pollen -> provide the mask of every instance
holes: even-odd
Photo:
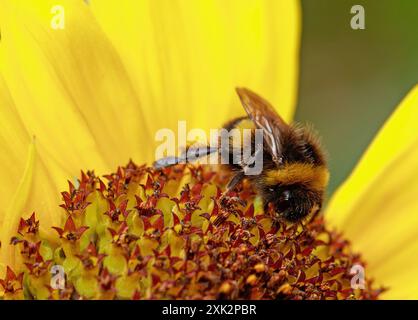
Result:
[[[53,226],[49,235],[40,232],[42,224],[33,213],[22,219],[11,242],[22,263],[12,268],[8,265],[6,275],[0,282],[0,298],[7,299],[377,299],[384,289],[375,287],[371,279],[365,278],[363,290],[352,285],[351,268],[355,265],[367,266],[358,254],[352,251],[349,243],[338,233],[327,228],[323,217],[319,216],[304,227],[278,220],[270,209],[264,211],[262,202],[246,180],[228,194],[224,194],[230,176],[230,172],[203,165],[179,165],[159,170],[131,162],[112,173],[99,178],[91,171],[82,173],[75,187],[70,181],[68,191],[62,192],[61,213],[64,217],[62,225]],[[62,266],[62,275],[51,272],[54,266]]]

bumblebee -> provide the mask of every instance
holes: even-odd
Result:
[[[312,217],[320,211],[329,177],[329,173],[324,152],[321,146],[317,135],[311,127],[298,124],[287,124],[271,105],[268,101],[246,88],[237,88],[236,90],[247,115],[230,121],[223,127],[226,131],[249,129],[253,131],[262,129],[262,144],[257,146],[253,137],[248,144],[240,144],[241,152],[236,153],[236,146],[231,147],[221,143],[219,147],[198,148],[194,152],[194,158],[203,157],[215,152],[219,154],[233,171],[234,175],[228,184],[225,194],[236,187],[244,178],[248,179],[258,194],[262,197],[265,207],[272,204],[278,218],[291,222],[299,222],[308,217]],[[248,168],[253,164],[235,160],[237,154],[242,155],[246,148],[250,148],[256,153],[261,151],[263,167],[258,175],[247,175]],[[158,160],[154,163],[155,168],[160,168],[187,161],[187,155],[192,150],[188,150],[179,157],[169,157]]]

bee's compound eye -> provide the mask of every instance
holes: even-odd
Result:
[[[276,205],[276,209],[281,212],[285,211],[290,207],[290,203],[291,193],[289,190],[284,190],[280,195]]]

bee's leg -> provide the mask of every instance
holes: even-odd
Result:
[[[307,228],[306,224],[305,224],[301,221],[300,221],[296,224],[302,228],[302,230],[291,237],[294,240],[296,240],[307,232]]]
[[[279,218],[276,217],[272,219],[272,224],[271,229],[274,230],[274,233],[278,232],[280,228],[280,222],[281,222]]]
[[[222,198],[228,193],[232,190],[242,181],[245,176],[245,175],[244,171],[240,171],[234,175],[228,183],[226,189],[221,197]]]
[[[154,160],[153,167],[157,169],[163,168],[177,164],[181,162],[178,157],[172,156],[167,156],[169,157],[162,158],[155,161]]]
[[[308,224],[315,220],[319,213],[320,213],[321,207],[320,205],[313,213],[313,214],[304,221],[302,220],[297,223],[302,227],[302,231],[298,233],[295,237],[295,239],[299,238],[299,237],[307,232],[308,228]]]
[[[179,157],[171,156],[156,160],[153,164],[154,167],[158,169],[170,166],[181,163],[185,163],[188,162],[188,158],[192,158],[194,160],[208,155],[218,150],[217,148],[209,147],[210,146],[205,147],[195,147],[187,148],[183,151]]]
[[[189,162],[190,162],[209,155],[213,153],[218,151],[218,148],[207,146],[194,146],[186,148],[186,149],[182,154],[181,156],[182,160]]]
[[[239,171],[241,172],[236,173],[229,182],[226,189],[220,197],[219,200],[220,206],[225,205],[226,197],[227,194],[236,187],[236,185],[242,181],[245,176],[244,171]],[[219,226],[221,224],[228,218],[229,214],[225,215],[226,214],[219,214],[221,215],[217,216],[213,223],[215,226]]]

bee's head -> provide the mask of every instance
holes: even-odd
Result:
[[[296,185],[292,185],[290,186],[277,186],[276,188],[272,188],[274,191],[274,197],[271,202],[272,202],[278,216],[288,221],[293,222],[299,221],[305,218],[305,217],[314,215],[320,208],[322,204],[322,192],[309,190],[302,186]]]
[[[292,163],[288,164],[284,164],[282,168],[267,170],[264,175],[262,192],[265,203],[273,203],[278,216],[293,222],[301,220],[309,215],[314,214],[321,208],[323,199],[324,192],[328,182],[329,173],[325,166],[317,166],[313,164],[305,163]]]

